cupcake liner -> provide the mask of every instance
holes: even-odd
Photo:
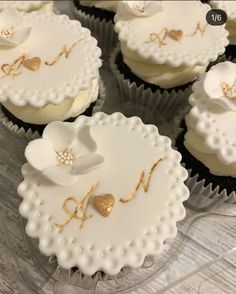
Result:
[[[225,189],[221,192],[219,192],[220,188],[218,185],[216,188],[212,188],[212,183],[206,185],[205,179],[199,181],[199,174],[192,175],[192,170],[188,169],[189,176],[185,183],[188,187],[190,191],[190,198],[196,197],[198,195],[204,196],[210,199],[217,199],[220,201],[225,202],[231,204],[236,204],[236,191],[229,194],[227,192]],[[184,163],[183,166],[185,167]]]
[[[35,139],[41,137],[40,133],[37,131],[33,131],[33,130],[29,128],[27,131],[22,127],[20,127],[16,124],[11,121],[3,112],[1,106],[0,107],[0,121],[5,127],[9,129],[10,132],[20,137],[26,138],[26,139],[30,141]],[[96,109],[98,106],[99,105],[103,105],[103,104],[105,100],[105,93],[106,93],[104,84],[101,78],[99,80],[99,98],[96,100],[95,105],[92,111],[92,113],[93,115],[96,111],[97,113]]]
[[[200,202],[203,197],[213,200],[213,199],[231,204],[236,204],[236,190],[230,193],[227,192],[226,188],[224,189],[218,185],[212,183],[205,178],[202,179],[202,176],[198,173],[194,172],[192,168],[188,168],[186,162],[181,162],[182,166],[187,169],[189,176],[185,183],[190,191],[190,197],[188,201],[191,202],[193,198],[196,204],[197,200]],[[183,121],[185,114],[189,111],[190,107],[188,107],[176,118],[175,123],[176,129],[178,130],[176,140],[183,131],[184,133],[184,128],[181,124]],[[178,144],[175,144],[175,148],[179,151]]]
[[[9,131],[18,136],[21,137],[25,138],[29,140],[33,140],[40,137],[40,135],[38,132],[34,132],[30,129],[26,131],[25,130],[23,127],[19,127],[11,121],[8,118],[2,111],[1,106],[0,109],[0,121],[5,127],[9,129]]]
[[[74,14],[76,18],[80,21],[82,26],[86,27],[90,30],[92,35],[98,40],[98,45],[102,50],[103,55],[106,55],[110,53],[112,49],[116,46],[117,42],[117,35],[114,30],[114,23],[111,21],[101,20],[95,17],[96,16],[91,16],[74,7]]]
[[[110,59],[110,63],[111,69],[115,76],[119,88],[120,96],[123,96],[124,102],[132,101],[136,104],[147,105],[145,106],[157,109],[166,119],[173,119],[178,111],[180,109],[184,107],[188,102],[188,98],[192,91],[192,85],[190,85],[184,90],[170,90],[172,91],[164,90],[165,91],[158,90],[154,92],[150,89],[145,89],[143,85],[139,86],[135,83],[125,78],[124,74],[120,72],[115,62],[117,55],[121,48],[117,47],[112,53]]]
[[[103,272],[99,271],[94,274],[91,276],[84,275],[79,269],[80,268],[70,268],[69,270],[65,270],[58,265],[57,268],[57,272],[65,276],[66,279],[72,281],[72,280],[76,280],[76,284],[82,286],[84,282],[85,278],[86,280],[86,284],[89,285],[94,284],[94,282],[111,280],[115,280],[128,274],[132,271],[132,269],[128,267],[123,267],[120,272],[116,275],[111,276]],[[56,256],[50,256],[48,260],[49,264],[53,264],[57,263],[57,259]],[[147,257],[146,258],[141,268],[145,268],[145,264],[147,260],[151,258]]]

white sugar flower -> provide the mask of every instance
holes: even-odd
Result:
[[[162,9],[162,1],[122,1],[123,3],[124,8],[128,10],[131,13],[137,16],[150,16],[155,14],[161,11]]]
[[[224,62],[218,64],[211,68],[207,74],[206,74],[203,86],[206,93],[209,97],[211,99],[216,103],[221,106],[232,111],[236,111],[236,64],[228,61]]]
[[[23,16],[18,12],[12,8],[9,7],[5,9],[0,13],[0,46],[9,47],[15,47],[19,45],[25,41],[28,37],[31,31],[31,28],[27,27],[26,29],[23,25]]]
[[[76,131],[72,124],[60,122],[51,122],[45,129],[41,139],[37,139],[29,143],[25,151],[26,159],[33,168],[41,172],[43,175],[54,183],[59,185],[68,186],[75,183],[79,175],[87,173],[101,166],[104,160],[102,156],[96,153],[97,146],[90,134],[90,130],[89,126],[85,126]]]

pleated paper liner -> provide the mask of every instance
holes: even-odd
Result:
[[[74,8],[74,14],[76,18],[76,19],[80,21],[82,26],[86,27],[90,30],[92,35],[98,40],[98,45],[102,50],[103,57],[104,56],[109,55],[113,48],[116,46],[117,42],[117,35],[114,30],[114,24],[112,20],[100,19],[101,18],[94,16],[96,15],[90,15],[75,7]]]
[[[191,93],[192,83],[190,83],[183,87],[169,90],[161,89],[156,86],[150,87],[144,82],[138,85],[136,81],[132,81],[128,78],[126,78],[126,74],[120,71],[116,62],[120,50],[118,46],[112,53],[110,59],[110,63],[113,74],[115,75],[118,86],[120,93],[120,95],[125,97],[127,101],[131,101],[142,104],[142,100],[147,105],[152,105],[152,107],[158,108],[161,113],[167,118],[173,118],[178,110],[178,109],[183,107],[187,102],[187,100]]]

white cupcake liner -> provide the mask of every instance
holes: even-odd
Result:
[[[0,123],[1,123],[12,133],[20,137],[25,138],[30,141],[35,139],[41,137],[41,136],[38,131],[33,131],[32,129],[28,129],[27,131],[22,127],[20,127],[16,124],[11,121],[3,112],[0,105]],[[95,105],[92,111],[92,115],[93,114],[95,113],[98,106],[100,107],[100,105],[102,106],[105,100],[105,93],[106,93],[104,84],[101,78],[99,80],[99,97],[96,101]]]
[[[95,17],[96,16],[91,16],[74,7],[74,14],[76,18],[80,21],[82,26],[86,27],[90,30],[92,35],[98,40],[98,45],[102,50],[103,55],[108,55],[116,45],[118,40],[117,35],[114,30],[114,23],[111,21],[101,20]]]
[[[188,98],[193,90],[191,85],[184,90],[177,90],[179,91],[171,90],[172,91],[164,90],[162,93],[159,89],[155,92],[152,92],[151,89],[144,89],[144,85],[137,86],[135,82],[132,82],[124,77],[124,75],[119,70],[115,62],[116,57],[120,50],[118,45],[113,51],[110,57],[110,63],[111,69],[115,76],[118,86],[120,94],[123,97],[124,101],[132,101],[136,104],[140,103],[149,107],[157,109],[160,113],[168,119],[173,119],[178,111],[180,109],[184,107],[188,102]]]

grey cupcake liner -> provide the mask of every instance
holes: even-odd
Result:
[[[96,16],[91,16],[74,7],[74,14],[76,19],[78,19],[83,27],[87,27],[91,32],[91,33],[98,41],[98,45],[102,50],[103,55],[109,55],[112,50],[116,45],[118,40],[116,32],[114,30],[114,23],[111,21],[101,20],[95,17]]]
[[[155,108],[164,116],[168,119],[173,119],[180,109],[182,109],[188,102],[188,98],[192,92],[192,87],[191,85],[184,90],[177,90],[179,91],[171,90],[172,91],[165,90],[162,92],[159,90],[153,93],[151,89],[145,89],[143,85],[137,86],[135,82],[131,82],[127,79],[125,79],[124,74],[121,73],[118,68],[115,61],[116,57],[120,50],[118,45],[113,51],[110,57],[110,63],[111,69],[116,79],[120,94],[123,97],[124,101],[132,101],[138,104],[144,104],[148,107]]]
[[[236,204],[236,191],[232,192],[229,195],[226,190],[226,189],[220,192],[220,187],[218,186],[214,188],[212,187],[212,183],[206,184],[206,179],[202,179],[201,181],[197,180],[199,179],[199,174],[192,175],[192,170],[188,169],[189,176],[185,183],[187,183],[186,184],[190,191],[190,196],[191,198],[195,197],[197,202],[197,196],[200,195],[204,197],[206,197],[212,200],[217,200],[231,204]],[[199,197],[199,202],[201,198],[202,197]]]
[[[12,133],[20,137],[26,138],[26,139],[30,141],[35,139],[41,137],[41,136],[38,131],[33,131],[32,129],[28,129],[27,131],[22,127],[20,127],[16,124],[11,121],[3,112],[0,105],[0,123],[1,123]],[[96,109],[101,106],[102,106],[105,100],[105,96],[106,92],[104,84],[101,78],[99,80],[99,98],[97,99],[94,107],[92,113],[93,115],[96,111],[97,113]]]
[[[37,131],[35,132],[30,129],[29,128],[26,132],[25,129],[22,127],[20,127],[15,124],[11,121],[9,119],[2,111],[1,106],[0,109],[0,121],[10,132],[15,134],[20,137],[26,138],[28,140],[33,140],[40,137],[40,135]]]

